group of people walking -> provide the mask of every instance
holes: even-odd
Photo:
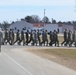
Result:
[[[73,31],[73,33],[70,29],[69,31],[66,29],[65,28],[64,35],[64,41],[60,44],[63,45],[64,43],[64,47],[65,46],[69,45],[70,48],[72,45],[73,44],[76,48],[76,31]]]
[[[63,38],[64,36],[64,40],[61,44],[60,46],[58,35],[58,33],[55,29],[52,33],[52,31],[48,32],[47,30],[43,30],[41,33],[40,30],[35,31],[37,30],[30,30],[32,31],[27,30],[26,33],[22,28],[22,31],[19,30],[19,28],[16,32],[12,29],[11,28],[8,32],[7,28],[4,33],[3,44],[5,44],[9,43],[10,45],[14,45],[16,43],[19,45],[23,44],[23,46],[31,44],[32,46],[36,45],[34,46],[43,46],[41,45],[48,46],[58,46],[56,47],[63,46],[67,46],[71,47],[74,42],[74,46],[76,47],[76,32],[74,31],[73,33],[71,30],[67,31],[67,29],[65,29],[64,34]]]

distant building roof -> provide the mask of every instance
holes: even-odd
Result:
[[[8,28],[11,29],[17,29],[21,30],[26,27],[26,29],[32,28],[33,26],[34,25],[25,21],[18,21],[14,23]]]

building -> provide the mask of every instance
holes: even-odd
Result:
[[[18,21],[14,23],[8,28],[10,29],[14,29],[15,30],[20,29],[18,30],[27,29],[33,30],[36,29],[34,30],[40,29],[44,29],[48,31],[48,32],[51,31],[57,30],[58,31],[61,33],[65,30],[63,29],[73,30],[71,31],[75,30],[76,27],[73,25],[59,24],[53,24],[49,23],[51,24],[45,24],[44,26],[44,23],[29,23],[25,21]]]
[[[9,29],[14,29],[15,30],[19,29],[21,31],[23,29],[32,29],[33,28],[33,24],[29,23],[25,21],[18,21],[10,25]]]
[[[59,26],[58,24],[45,24],[44,26],[44,23],[34,23],[33,25],[33,29],[44,29],[48,31],[48,32],[56,30],[58,31],[59,29],[59,32],[62,32],[62,25]]]
[[[73,25],[69,25],[63,24],[62,27],[62,33],[64,30],[65,29],[74,31],[74,26]]]

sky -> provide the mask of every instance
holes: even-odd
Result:
[[[45,10],[45,16],[47,16],[50,20],[51,22],[52,18],[56,20],[57,21],[63,21],[61,22],[66,21],[73,21],[74,20],[75,22],[76,18],[76,7],[75,9],[76,5],[76,1],[74,0],[0,0],[0,23],[4,22],[5,21],[10,22],[20,20],[22,18],[24,18],[29,15],[29,16],[34,15],[38,15],[40,18],[41,20],[44,16],[44,8]]]

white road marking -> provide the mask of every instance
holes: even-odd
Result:
[[[22,69],[30,75],[34,75],[32,74],[26,69],[13,59],[8,55],[5,53],[3,54],[6,56],[11,60]]]

